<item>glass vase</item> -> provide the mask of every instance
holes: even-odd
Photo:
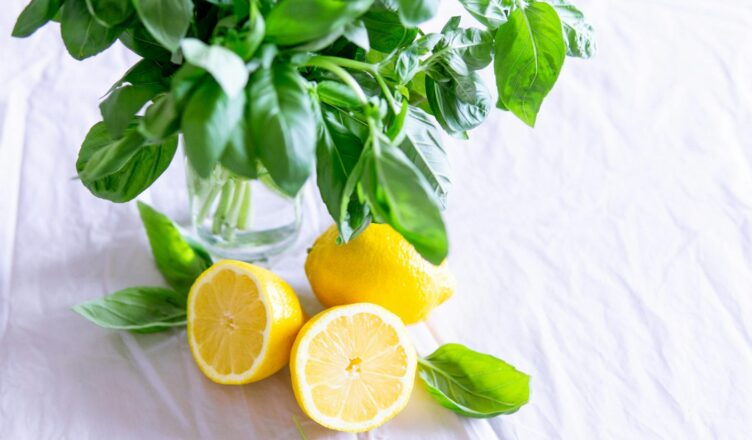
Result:
[[[187,182],[193,230],[200,243],[212,254],[222,258],[253,262],[266,261],[270,257],[286,250],[293,244],[300,230],[301,222],[301,196],[289,197],[276,187],[270,177],[263,170],[255,180],[239,176],[218,165],[208,177],[201,177],[186,160]]]

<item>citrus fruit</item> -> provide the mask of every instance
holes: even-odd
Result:
[[[294,394],[303,411],[316,422],[331,429],[350,432],[363,432],[381,425],[401,411],[407,403],[413,387],[417,362],[415,350],[409,340],[405,326],[397,316],[377,305],[363,303],[337,307],[326,310],[312,318],[301,330],[292,349],[290,367]]]
[[[195,360],[202,372],[213,381],[223,384],[243,384],[257,381],[271,375],[287,364],[291,347],[304,320],[302,310],[293,289],[282,279],[268,270],[243,262],[224,260],[216,263],[201,274],[190,290],[187,309],[187,328],[188,342]]]
[[[387,224],[371,224],[356,238],[345,244],[337,244],[338,230],[333,225],[319,237],[310,250],[305,265],[305,271],[316,296],[325,307],[363,302],[369,302],[383,306],[400,317],[407,325],[425,319],[431,310],[449,298],[454,290],[454,279],[445,262],[438,266],[427,261],[398,233]]]

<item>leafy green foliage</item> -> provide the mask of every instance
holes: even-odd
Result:
[[[443,406],[463,416],[475,418],[486,418],[504,414],[511,414],[528,402],[530,377],[503,361],[490,355],[477,352],[459,344],[445,344],[426,358],[419,360],[418,368],[419,374],[430,394]]]
[[[135,333],[150,333],[162,331],[175,327],[184,326],[186,321],[185,297],[172,290],[160,287],[130,287],[101,298],[81,303],[73,307],[73,310],[92,322],[102,327],[110,329],[131,331]]]
[[[560,72],[566,53],[566,49],[561,28],[561,22],[555,10],[548,3],[536,2],[523,9],[517,9],[510,14],[509,21],[499,28],[496,35],[494,68],[499,96],[500,107],[511,111],[531,127],[535,125],[537,115],[543,100],[553,86]]]
[[[100,105],[103,121],[93,127],[83,144],[76,167],[84,185],[99,197],[120,202],[130,200],[151,184],[164,170],[174,154],[177,137],[182,135],[187,159],[198,174],[207,177],[218,164],[236,175],[267,180],[287,196],[295,196],[315,169],[320,194],[344,241],[352,239],[371,222],[390,223],[428,260],[438,264],[448,255],[448,242],[441,212],[446,206],[450,183],[448,157],[440,141],[442,131],[461,139],[485,121],[494,103],[478,72],[493,64],[499,98],[496,107],[510,111],[532,127],[541,105],[557,79],[566,54],[586,58],[595,52],[592,27],[568,0],[458,0],[481,27],[463,27],[460,17],[451,17],[440,32],[424,34],[416,26],[434,17],[440,0],[64,0],[33,0],[18,19],[13,35],[28,36],[61,10],[63,39],[72,56],[81,59],[100,53],[117,39],[143,59],[114,84]]]
[[[38,29],[54,18],[61,6],[62,0],[32,0],[25,8],[17,20],[12,32],[12,36],[17,37],[27,37],[31,35]]]
[[[138,209],[158,268],[169,285],[177,292],[183,296],[183,301],[196,278],[213,263],[204,250],[198,249],[183,237],[173,222],[163,214],[155,210],[143,202],[138,202]]]
[[[81,147],[76,165],[77,171],[82,182],[95,196],[115,202],[126,202],[131,200],[151,185],[164,171],[170,163],[177,148],[177,138],[173,137],[158,143],[147,142],[136,131],[138,119],[125,132],[123,138],[113,139],[103,122],[96,123],[88,133]]]

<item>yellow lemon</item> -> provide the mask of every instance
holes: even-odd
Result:
[[[408,402],[414,383],[417,360],[415,351],[409,340],[405,326],[399,318],[382,307],[372,304],[362,303],[331,308],[315,316],[301,330],[292,349],[290,367],[294,394],[303,411],[312,419],[322,425],[332,429],[350,432],[363,432],[379,426],[399,413]]]
[[[187,328],[188,342],[195,360],[202,372],[213,381],[223,384],[242,384],[254,382],[269,376],[287,364],[292,344],[304,321],[302,309],[292,288],[282,279],[268,270],[244,262],[225,260],[217,262],[200,275],[190,290],[187,309]]]
[[[338,232],[336,226],[332,226],[319,237],[312,247],[305,263],[305,270],[313,291],[321,303],[326,307],[363,302],[378,304],[398,315],[407,325],[425,319],[431,310],[446,300],[453,294],[455,281],[445,262],[436,266],[422,258],[403,237],[388,225],[372,224],[360,235],[346,244],[337,244]]]

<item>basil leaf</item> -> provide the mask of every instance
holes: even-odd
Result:
[[[143,25],[139,24],[125,30],[119,37],[121,42],[129,49],[143,58],[154,60],[162,60],[169,61],[171,57],[171,53],[160,45]]]
[[[94,179],[87,176],[84,172],[91,160],[102,160],[102,156],[110,149],[117,148],[117,144],[123,140],[114,140],[110,135],[104,123],[100,122],[93,126],[87,135],[80,149],[76,167],[82,182],[95,196],[115,202],[125,202],[133,199],[151,185],[164,171],[168,167],[177,148],[177,137],[172,137],[159,144],[140,146],[135,154],[114,172],[103,177]],[[135,130],[134,126],[128,130]]]
[[[222,155],[236,125],[243,116],[246,99],[245,93],[240,93],[233,97],[228,96],[213,78],[205,78],[190,98],[182,115],[181,126],[183,134],[186,154],[191,164],[198,174],[205,177],[209,176],[212,170]]]
[[[419,360],[418,367],[419,374],[430,394],[443,406],[463,416],[475,418],[484,418],[513,413],[529,401],[529,376],[503,361],[490,355],[477,352],[459,344],[445,344],[426,358]]]
[[[457,76],[438,82],[428,76],[425,79],[425,85],[428,102],[432,112],[441,126],[451,135],[458,137],[466,137],[465,132],[480,125],[485,119],[492,105],[490,94],[476,72],[471,72],[466,76]]]
[[[112,27],[122,23],[128,19],[133,14],[134,10],[131,0],[86,0],[87,7],[92,16],[103,26],[108,27]]]
[[[180,45],[182,49],[183,55],[188,62],[193,65],[204,69],[212,75],[228,96],[233,97],[243,90],[248,80],[248,73],[242,58],[235,53],[223,47],[215,45],[210,46],[197,39],[189,38],[183,40]]]
[[[225,150],[220,160],[223,166],[235,174],[252,179],[258,177],[257,160],[255,149],[248,128],[248,118],[247,115],[239,121],[231,135]]]
[[[180,41],[186,34],[193,16],[193,4],[191,0],[132,0],[139,17],[146,28],[156,41],[171,52],[177,51]]]
[[[168,217],[142,202],[138,202],[139,213],[146,232],[157,267],[169,285],[177,292],[185,296],[198,276],[213,263],[204,250],[197,251],[181,234],[177,227]]]
[[[368,32],[363,21],[361,20],[357,20],[348,24],[344,27],[343,36],[349,41],[366,51],[370,51],[370,44]]]
[[[170,92],[159,96],[154,101],[146,110],[144,116],[140,121],[138,131],[146,138],[151,141],[160,141],[176,134],[180,124],[180,117],[174,97]]]
[[[299,44],[324,37],[343,27],[367,11],[372,4],[374,0],[281,0],[266,17],[266,37],[272,42],[283,46]]]
[[[557,13],[562,23],[562,27],[567,48],[567,56],[576,57],[586,59],[590,58],[596,54],[597,48],[593,27],[586,20],[583,13],[573,5],[566,0],[543,0],[553,6]]]
[[[80,178],[84,181],[94,181],[113,174],[122,169],[144,146],[144,138],[136,130],[130,130],[126,135],[107,145],[92,154],[89,158],[85,166],[79,173]]]
[[[414,76],[420,72],[421,64],[420,58],[430,53],[443,38],[441,34],[429,34],[416,40],[408,47],[400,51],[395,62],[394,71],[398,80],[401,84],[405,84],[413,79]]]
[[[362,105],[358,97],[351,88],[340,82],[328,80],[324,80],[317,83],[316,90],[318,96],[321,102],[337,107],[348,110],[353,110],[360,109]]]
[[[410,44],[414,40],[418,33],[418,29],[405,27],[402,23],[397,12],[390,10],[379,3],[375,3],[362,18],[367,30],[370,44],[373,49],[386,53],[389,53],[396,49]]]
[[[403,23],[408,26],[413,27],[430,19],[436,14],[439,4],[439,0],[396,0],[399,7],[399,15],[402,22]]]
[[[288,64],[275,64],[270,68],[261,68],[253,74],[250,81],[249,102],[254,103],[250,108],[250,126],[253,143],[257,148],[258,156],[276,184],[285,193],[293,197],[298,192],[309,176],[312,168],[316,145],[315,118],[310,97],[306,88],[305,80],[294,67]]]
[[[460,0],[465,9],[476,19],[490,29],[494,30],[506,22],[508,13],[512,6],[514,0]]]
[[[386,143],[387,139],[381,138],[371,142],[380,142],[380,148],[374,148],[374,154],[367,154],[361,181],[371,209],[377,217],[387,222],[409,242],[428,261],[437,265],[444,260],[448,252],[448,244],[445,226],[442,219],[440,209],[432,190],[421,173],[407,158],[401,150]]]
[[[117,27],[107,28],[96,21],[87,8],[85,0],[67,0],[62,10],[61,23],[61,32],[64,45],[72,57],[79,61],[97,54],[110,47],[122,32],[123,28]]]
[[[99,299],[85,302],[74,306],[73,310],[92,322],[102,327],[117,330],[126,330],[138,333],[151,333],[167,330],[173,327],[185,326],[186,322],[186,311],[185,298],[172,290],[159,287],[133,287],[121,290]]]
[[[479,70],[484,68],[492,62],[493,36],[488,32],[473,28],[447,30],[443,32],[443,37],[435,46],[431,61],[442,63],[448,68],[460,75],[467,75],[470,70]]]
[[[114,83],[107,93],[111,93],[115,90],[128,83],[134,85],[165,85],[167,83],[162,74],[162,64],[156,61],[148,59],[142,59],[128,70],[123,77]]]
[[[363,143],[361,139],[350,131],[344,121],[345,116],[336,110],[325,107],[321,112],[319,116],[316,156],[317,184],[322,198],[330,214],[337,224],[340,230],[345,230],[345,235],[350,235],[353,228],[350,222],[352,220],[359,224],[362,220],[362,214],[356,212],[356,218],[350,218],[348,208],[351,200],[352,190],[346,192],[346,184],[356,165],[363,149]]]
[[[423,175],[432,188],[441,208],[446,208],[446,198],[451,185],[449,174],[449,162],[447,154],[442,144],[438,128],[433,124],[429,115],[422,110],[411,106],[408,111],[404,127],[405,136],[399,147]]]
[[[496,35],[494,67],[499,98],[500,107],[508,109],[530,126],[534,126],[542,101],[556,82],[565,58],[566,48],[562,33],[562,25],[556,12],[548,3],[536,2],[523,9],[516,9],[509,15],[509,21],[499,28]]]
[[[161,84],[150,83],[150,84],[129,85],[118,88],[110,93],[108,97],[100,104],[100,110],[104,121],[111,135],[116,138],[121,136],[138,111],[148,102],[158,94],[164,91],[165,87]]]
[[[62,0],[32,0],[24,9],[18,18],[14,26],[12,33],[12,37],[27,37],[31,35],[38,29],[53,19],[58,12],[62,4]]]
[[[250,60],[261,44],[265,34],[265,25],[263,17],[258,10],[255,2],[249,6],[246,1],[246,16],[250,16],[249,20],[238,32],[232,26],[221,40],[221,45],[233,51],[244,60]]]

